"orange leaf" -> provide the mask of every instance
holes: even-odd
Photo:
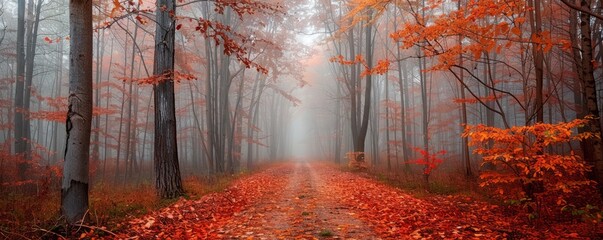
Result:
[[[513,27],[511,30],[512,33],[519,37],[521,36],[521,32],[522,33],[520,28],[518,27]]]

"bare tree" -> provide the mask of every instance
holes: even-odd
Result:
[[[0,39],[0,46],[3,43],[6,35],[6,31],[7,27],[8,27],[4,21],[2,21],[2,25]],[[3,2],[0,6],[0,17],[4,15],[4,4]]]

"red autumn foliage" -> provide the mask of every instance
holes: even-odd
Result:
[[[523,239],[586,238],[603,234],[598,230],[592,231],[602,223],[556,222],[536,227],[524,219],[509,215],[509,208],[482,202],[466,196],[430,196],[420,199],[399,190],[351,172],[343,172],[331,165],[319,163],[289,163],[243,178],[222,192],[209,194],[198,200],[181,199],[171,206],[121,224],[122,230],[115,236],[120,238],[223,239],[265,237],[300,238],[317,238],[328,228],[331,235],[353,237],[360,239],[378,237],[384,239],[488,239],[519,238]],[[347,220],[343,222],[334,219],[317,220],[325,214]],[[288,226],[281,231],[282,226]]]
[[[476,147],[474,152],[483,156],[483,163],[495,166],[495,170],[483,171],[480,176],[482,187],[493,187],[496,194],[505,199],[519,200],[524,199],[529,203],[534,202],[553,212],[573,202],[572,201],[578,194],[587,191],[588,187],[595,183],[586,177],[590,167],[580,156],[572,151],[561,151],[563,145],[575,141],[579,141],[597,136],[589,132],[576,134],[573,130],[588,123],[590,117],[585,119],[577,119],[567,123],[563,122],[555,124],[538,123],[530,126],[515,126],[508,129],[502,129],[482,125],[468,126],[464,134],[470,140],[469,144]]]
[[[363,56],[359,54],[360,55],[356,55],[354,60],[347,60],[341,55],[334,57],[330,58],[330,62],[335,62],[344,65],[351,65],[360,64],[364,66],[364,71],[359,76],[362,77],[369,75],[382,75],[386,73],[389,69],[390,61],[388,60],[379,60],[376,65],[370,68]]]
[[[218,228],[234,218],[236,213],[248,207],[273,189],[281,189],[285,181],[282,173],[287,170],[282,165],[248,177],[241,178],[230,187],[221,192],[209,194],[198,200],[189,200],[182,198],[169,207],[148,214],[142,217],[130,220],[120,225],[124,230],[117,235],[118,238],[129,238],[133,237],[144,238],[201,239],[215,239],[219,237]]]
[[[191,74],[183,73],[179,71],[175,71],[171,72],[167,72],[161,75],[157,75],[143,78],[133,79],[132,79],[128,77],[117,77],[116,79],[126,82],[135,82],[138,84],[142,85],[146,84],[155,85],[163,81],[170,80],[168,79],[172,79],[176,82],[179,83],[183,81],[190,81],[195,80],[198,78],[197,77]]]
[[[442,155],[442,156],[446,154],[446,151],[444,150],[439,151],[434,153],[430,153],[421,148],[416,147],[414,150],[420,153],[421,157],[415,160],[411,161],[412,162],[419,165],[423,166],[423,174],[426,175],[430,175],[432,171],[436,169],[443,161],[443,159],[437,157],[438,155]]]
[[[367,178],[351,173],[338,171],[332,168],[321,166],[319,170],[328,183],[331,195],[337,196],[340,205],[369,224],[379,237],[386,239],[507,239],[515,238],[530,239],[586,238],[602,234],[600,230],[593,231],[597,226],[601,227],[601,223],[596,223],[593,227],[590,223],[560,222],[550,223],[545,226],[535,227],[524,218],[519,218],[509,214],[509,208],[478,201],[470,197],[449,195],[445,196],[433,196],[422,199],[417,198],[399,190]]]

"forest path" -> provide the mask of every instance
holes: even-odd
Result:
[[[586,234],[597,236],[595,231],[589,230],[593,226],[560,223],[538,228],[514,214],[509,214],[507,208],[478,201],[464,195],[436,195],[418,198],[408,194],[401,190],[376,181],[368,174],[341,171],[338,167],[328,163],[312,162],[286,162],[273,165],[262,171],[242,177],[222,191],[209,194],[194,200],[182,198],[170,206],[118,225],[120,229],[115,237],[121,239],[347,239],[554,239],[562,238],[573,239]]]
[[[238,214],[234,221],[221,228],[220,232],[227,239],[283,239],[302,238],[306,239],[327,238],[335,239],[339,238],[346,239],[377,239],[374,232],[361,220],[355,217],[353,212],[338,203],[337,195],[333,194],[332,184],[324,179],[329,173],[320,167],[316,168],[308,162],[297,162],[292,164],[293,170],[288,176],[286,187],[280,191],[272,198],[267,198],[254,204],[249,208]]]

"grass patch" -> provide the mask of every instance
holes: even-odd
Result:
[[[319,236],[324,237],[332,237],[334,235],[331,231],[327,229],[324,229],[319,232]]]
[[[429,190],[427,191],[424,186],[424,180],[422,175],[414,172],[406,172],[402,171],[398,173],[390,173],[379,171],[372,171],[367,173],[370,178],[383,183],[400,189],[413,195],[414,197],[423,198],[436,195],[465,195],[482,199],[483,198],[488,198],[483,193],[479,187],[477,181],[473,180],[474,179],[468,180],[461,175],[453,173],[440,173],[432,175],[429,180]]]
[[[60,218],[60,187],[57,183],[45,191],[25,193],[17,189],[0,189],[0,225],[0,236],[11,236],[17,238],[27,237],[36,239],[45,234],[44,230],[51,231],[55,229],[61,229],[62,220]],[[89,197],[89,204],[90,208],[87,214],[87,225],[107,227],[110,231],[115,231],[124,226],[117,225],[129,218],[138,217],[173,204],[178,199],[161,199],[156,195],[154,183],[146,182],[135,184],[118,184],[101,182],[91,186]],[[236,179],[248,174],[237,174],[235,175],[225,175],[209,177],[189,177],[183,180],[183,187],[185,191],[184,198],[195,200],[209,193],[223,191]],[[47,232],[45,236],[49,236]]]
[[[115,222],[128,217],[139,216],[167,205],[171,202],[169,201],[160,200],[156,195],[154,186],[150,184],[146,183],[128,186],[129,185],[115,186],[102,183],[94,186],[90,192],[90,220],[98,226],[107,226],[111,227]]]
[[[429,191],[434,194],[443,195],[459,194],[464,192],[466,191],[462,190],[461,185],[458,185],[448,184],[444,182],[438,181],[433,181],[435,182],[430,182]]]
[[[39,193],[25,193],[17,190],[0,193],[0,219],[0,231],[7,236],[18,238],[18,234],[29,236],[34,234],[37,228],[42,228],[49,229],[54,225],[53,223],[58,221],[60,198],[60,191],[54,191],[41,194]]]

